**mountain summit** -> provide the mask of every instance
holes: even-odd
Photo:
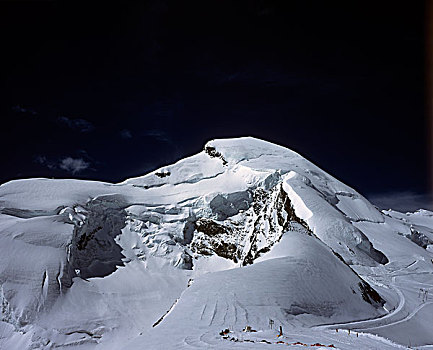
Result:
[[[210,140],[200,153],[119,184],[77,180],[32,179],[11,181],[0,186],[0,298],[2,306],[0,328],[0,344],[9,349],[41,349],[59,347],[82,349],[114,349],[243,348],[253,341],[257,348],[267,348],[276,338],[274,324],[289,332],[303,344],[332,340],[340,348],[393,348],[399,346],[385,339],[407,345],[433,344],[433,338],[426,328],[432,313],[427,291],[433,286],[433,213],[425,211],[404,214],[393,211],[380,211],[361,195],[291,150],[256,138],[242,138]],[[333,327],[365,332],[349,345]],[[279,340],[289,345],[290,339],[280,334]],[[257,332],[242,332],[247,326]],[[311,327],[318,338],[313,342]]]

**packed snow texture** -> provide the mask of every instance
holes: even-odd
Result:
[[[425,210],[405,214],[390,210],[381,212],[358,193],[291,150],[262,140],[246,137],[209,141],[202,152],[145,175],[114,184],[93,181],[40,179],[17,180],[0,185],[0,349],[49,349],[59,347],[74,349],[175,349],[211,348],[220,349],[250,348],[269,349],[278,342],[300,348],[332,345],[341,349],[395,348],[433,344],[433,333],[429,329],[433,307],[432,295],[428,294],[433,285],[433,213]]]

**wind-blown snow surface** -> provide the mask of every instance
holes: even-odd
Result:
[[[364,348],[393,348],[433,344],[433,333],[430,328],[433,302],[428,292],[433,287],[433,213],[426,211],[404,214],[393,211],[380,211],[354,190],[340,182],[291,150],[254,138],[211,140],[200,153],[146,175],[115,184],[90,181],[34,179],[12,181],[0,186],[0,298],[1,302],[0,349],[46,349],[60,347],[83,349],[191,349],[274,348],[278,341],[297,347],[319,343],[343,349]],[[241,332],[247,325],[258,332]],[[285,334],[277,338],[279,325]],[[228,327],[230,334],[219,334]]]

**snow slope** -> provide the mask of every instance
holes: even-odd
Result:
[[[364,301],[359,285],[360,279],[329,250],[325,245],[315,238],[295,231],[287,231],[278,245],[273,248],[269,254],[265,254],[261,261],[247,267],[227,270],[205,275],[192,285],[183,295],[167,319],[158,326],[142,335],[151,347],[156,349],[165,335],[170,334],[174,341],[168,345],[173,349],[181,348],[185,342],[200,342],[198,335],[213,330],[216,339],[220,330],[229,327],[233,329],[241,329],[247,325],[251,325],[257,329],[269,329],[269,318],[285,328],[292,324],[299,325],[308,325],[330,321],[346,321],[355,318],[364,319],[379,314],[375,307]],[[197,330],[192,331],[191,324],[197,325]]]
[[[359,194],[293,151],[254,137],[209,141],[202,152],[145,175],[116,184],[91,181],[34,179],[12,181],[0,186],[0,296],[1,302],[0,349],[46,349],[60,347],[83,349],[106,349],[251,348],[268,348],[269,344],[279,341],[305,348],[302,344],[331,343],[340,348],[397,348],[398,344],[419,346],[433,343],[433,333],[428,331],[431,307],[428,291],[433,285],[433,213],[426,211],[404,214],[393,211],[380,211]],[[285,334],[278,338],[275,328],[281,325]],[[247,324],[258,332],[240,332]],[[230,333],[220,336],[220,330],[230,328]],[[274,320],[274,329],[270,330],[269,319]]]

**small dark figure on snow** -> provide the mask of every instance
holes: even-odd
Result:
[[[280,325],[279,329],[279,333],[278,337],[281,337],[283,334],[282,326]]]

